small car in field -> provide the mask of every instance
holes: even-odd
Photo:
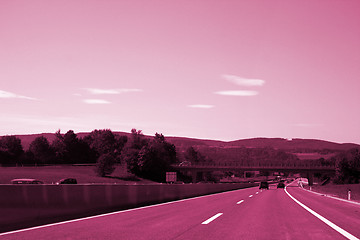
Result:
[[[43,182],[39,180],[35,179],[15,179],[11,180],[11,183],[14,184],[43,184]]]
[[[180,163],[179,166],[191,166],[191,162],[189,161],[184,161]]]
[[[277,184],[277,188],[285,188],[285,186],[284,182],[280,182]]]
[[[77,184],[77,180],[73,178],[66,178],[62,179],[56,182],[57,185],[64,184]]]
[[[269,185],[268,182],[264,181],[262,181],[261,183],[260,181],[259,189],[267,189],[268,190],[269,189]]]

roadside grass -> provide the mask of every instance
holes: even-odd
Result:
[[[79,184],[107,184],[111,183],[122,184],[155,184],[152,181],[139,178],[132,174],[127,172],[126,166],[120,165],[116,166],[116,170],[110,176],[102,177],[97,176],[94,170],[95,166],[84,166],[62,165],[53,165],[51,166],[25,167],[0,167],[0,184],[10,184],[12,179],[21,178],[32,178],[37,179],[42,181],[46,184],[50,184],[54,183],[63,178],[75,178]]]
[[[312,191],[340,198],[345,199],[349,198],[348,197],[348,191],[350,188],[351,192],[351,200],[358,201],[360,201],[360,184],[348,184],[338,185],[331,183],[328,184],[323,186],[316,185],[312,186]],[[309,189],[308,185],[306,188]]]

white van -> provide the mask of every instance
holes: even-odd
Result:
[[[43,182],[39,180],[33,179],[15,179],[11,180],[11,183],[14,184],[43,184]]]

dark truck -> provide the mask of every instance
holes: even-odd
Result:
[[[259,189],[267,189],[268,190],[269,189],[269,185],[268,182],[264,181],[262,181],[261,183],[260,181]]]

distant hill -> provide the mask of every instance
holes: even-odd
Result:
[[[338,152],[356,148],[360,149],[360,145],[352,143],[343,143],[345,144],[313,139],[292,139],[290,140],[282,138],[254,138],[225,142],[225,141],[201,139],[180,137],[165,137],[167,141],[175,145],[178,153],[178,157],[180,161],[185,161],[184,154],[189,147],[193,147],[209,160],[214,162],[231,161],[259,161],[263,162],[272,159],[272,161],[281,160],[279,161],[298,160],[308,161],[320,159],[320,158],[329,159],[335,156]],[[34,139],[40,136],[46,137],[50,143],[55,139],[55,133],[40,133],[42,134],[20,135],[15,135],[21,139],[24,150],[27,150]],[[87,132],[77,133],[78,138],[85,138],[89,133]],[[114,134],[125,136],[130,136],[130,133],[124,132],[114,132]],[[151,139],[154,136],[144,136]],[[281,156],[285,154],[287,156]]]
[[[228,142],[216,140],[212,140],[180,137],[166,137],[165,135],[167,141],[173,143],[177,148],[186,149],[191,146],[198,148],[200,147],[204,147],[237,148],[271,148],[288,151],[301,151],[307,150],[311,151],[318,150],[334,150],[338,151],[347,150],[353,148],[360,148],[360,145],[353,143],[338,143],[314,139],[294,139],[290,140],[282,138],[254,138],[237,140]],[[55,133],[39,133],[41,134],[19,135],[15,135],[20,138],[23,145],[24,149],[28,149],[32,141],[39,136],[45,136],[51,143],[55,138]],[[116,134],[121,135],[130,136],[130,133],[124,132],[113,132]],[[83,138],[90,133],[77,133],[78,137]],[[149,138],[153,136],[145,136]]]
[[[21,142],[23,146],[24,150],[28,150],[30,145],[32,141],[38,137],[43,136],[47,138],[50,143],[55,139],[55,134],[51,133],[39,133],[41,134],[37,134],[21,135],[14,135],[22,140],[21,141]]]
[[[55,133],[42,133],[38,134],[20,135],[14,135],[19,138],[20,138],[24,149],[25,150],[29,149],[29,147],[32,141],[36,139],[37,137],[42,136],[46,137],[50,143],[56,138],[55,135]],[[90,134],[87,132],[79,132],[81,133],[76,133],[76,134],[78,138],[83,138]],[[130,134],[131,133],[121,132],[114,132],[115,134],[129,136]]]
[[[245,147],[258,148],[271,147],[275,149],[286,150],[323,150],[327,149],[332,150],[347,150],[353,148],[359,148],[360,145],[351,143],[347,143],[341,144],[322,140],[310,139],[294,139],[290,140],[281,138],[254,138],[252,139],[248,139],[232,141],[228,143],[228,146]]]
[[[360,148],[360,145],[352,143],[343,143],[343,144],[321,140],[311,139],[294,139],[290,140],[281,138],[252,138],[226,142],[217,140],[209,140],[180,137],[166,137],[165,135],[167,141],[175,145],[179,151],[183,151],[189,147],[192,146],[197,149],[216,148],[266,148],[272,148],[277,150],[281,150],[294,153],[299,152],[317,152],[326,151],[330,152],[348,150],[354,148]],[[24,149],[27,150],[31,142],[37,137],[44,136],[51,142],[55,139],[55,133],[41,133],[43,134],[19,135],[15,135],[21,139]],[[123,132],[113,132],[116,134],[129,136],[131,133]],[[78,137],[83,138],[90,133],[77,133]],[[153,136],[145,136],[149,138]]]
[[[185,149],[192,146],[200,146],[219,147],[226,147],[228,144],[228,142],[216,140],[209,140],[199,139],[180,137],[165,137],[167,141],[173,144],[177,147],[181,148],[185,148]]]

